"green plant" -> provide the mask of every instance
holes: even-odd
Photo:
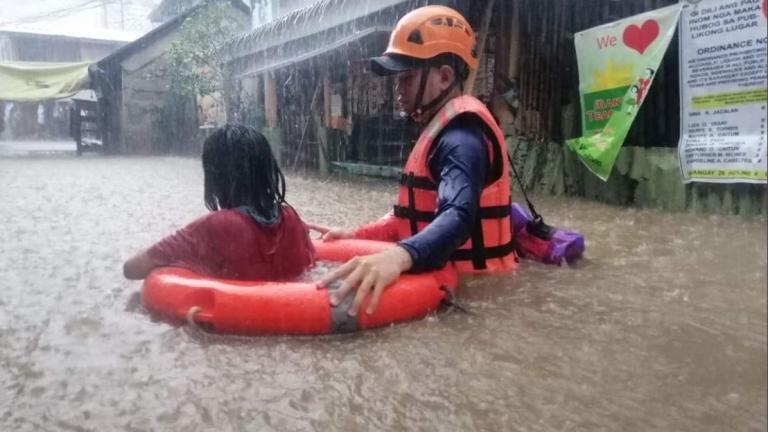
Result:
[[[223,84],[228,77],[225,66],[225,53],[219,49],[226,42],[244,28],[245,18],[229,6],[228,2],[217,1],[207,3],[186,18],[180,29],[180,37],[172,43],[167,55],[168,59],[167,76],[169,80],[169,89],[175,93],[188,96],[210,95],[224,90]]]
[[[172,43],[164,59],[165,65],[162,74],[167,83],[164,105],[155,110],[155,119],[154,123],[160,143],[155,145],[156,149],[163,152],[176,150],[189,151],[197,131],[198,121],[196,103],[199,97],[209,95],[215,98],[224,98],[229,103],[232,99],[225,83],[232,81],[225,66],[225,53],[220,50],[221,46],[244,28],[248,19],[231,7],[228,1],[208,1],[186,17],[179,30],[179,37]]]

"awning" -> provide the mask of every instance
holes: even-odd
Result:
[[[384,26],[377,26],[364,29],[342,37],[336,36],[330,40],[318,36],[312,45],[303,44],[295,49],[285,49],[290,54],[281,56],[280,54],[255,56],[251,61],[251,66],[244,72],[237,75],[238,79],[261,74],[273,70],[280,69],[318,57],[336,50],[343,49],[353,44],[357,44],[357,56],[351,57],[367,58],[373,55],[378,55],[383,51],[392,29]],[[379,43],[367,43],[369,38],[374,38]]]
[[[304,38],[310,38],[325,31],[369,17],[373,17],[367,25],[380,25],[393,26],[397,20],[376,18],[386,9],[404,4],[407,0],[319,0],[258,27],[246,34],[237,36],[225,44],[223,48],[233,60]]]
[[[86,62],[80,63],[13,62],[12,62],[0,63],[0,101],[31,102],[70,97],[81,90],[89,88],[90,84],[88,69],[90,63]]]

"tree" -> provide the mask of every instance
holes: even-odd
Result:
[[[233,8],[228,1],[208,1],[189,15],[180,27],[180,36],[171,45],[166,55],[166,65],[163,75],[168,84],[165,104],[158,111],[156,126],[167,151],[174,149],[188,151],[189,143],[197,128],[197,98],[207,95],[213,97],[224,105],[228,105],[224,99],[231,98],[225,84],[232,81],[225,66],[225,53],[219,49],[226,42],[245,28],[248,19]]]
[[[169,63],[168,68],[171,90],[179,94],[190,96],[205,95],[221,92],[227,78],[224,66],[226,60],[224,52],[219,49],[224,43],[243,30],[246,23],[246,18],[229,6],[228,2],[209,2],[192,13],[183,23],[180,30],[181,37],[173,42],[168,53]]]

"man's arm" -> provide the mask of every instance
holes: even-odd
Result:
[[[327,275],[320,283],[320,287],[326,287],[335,280],[345,278],[342,287],[330,294],[331,304],[335,306],[352,290],[357,289],[354,301],[348,311],[349,315],[356,315],[360,306],[367,295],[371,293],[371,300],[366,309],[366,313],[373,313],[377,307],[382,291],[405,271],[443,267],[451,253],[469,237],[477,210],[480,192],[484,184],[488,167],[487,151],[480,130],[466,134],[466,128],[457,128],[457,134],[446,131],[439,142],[430,164],[439,170],[440,176],[432,175],[440,180],[438,190],[438,216],[424,231],[383,252],[353,259]]]
[[[417,272],[438,269],[445,265],[454,251],[470,237],[479,206],[479,198],[486,179],[489,164],[487,150],[480,128],[470,122],[464,121],[457,126],[446,130],[440,139],[429,164],[435,180],[439,179],[437,211],[436,218],[421,232],[399,243],[411,256],[414,264],[411,271]]]

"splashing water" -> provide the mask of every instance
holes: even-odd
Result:
[[[535,204],[551,223],[580,231],[587,237],[587,257],[573,267],[557,268],[524,261],[515,276],[463,279],[458,298],[473,314],[451,313],[370,332],[314,338],[270,337],[243,338],[209,335],[151,320],[136,304],[140,283],[122,280],[121,263],[126,257],[204,213],[199,160],[178,158],[36,158],[0,159],[0,221],[0,280],[4,291],[0,299],[0,431],[69,430],[412,430],[441,431],[488,430],[575,431],[660,430],[693,431],[766,430],[766,221],[618,208],[575,199],[538,197]],[[394,183],[289,176],[287,199],[308,222],[348,227],[378,218],[390,209],[396,188]],[[314,281],[321,273],[304,275]]]

